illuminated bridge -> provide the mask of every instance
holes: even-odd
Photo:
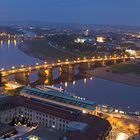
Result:
[[[25,88],[21,90],[20,95],[28,98],[33,99],[39,100],[44,102],[45,101],[47,102],[56,104],[72,108],[80,110],[84,112],[84,113],[88,112],[87,113],[95,114],[96,110],[96,106],[95,102],[88,100],[87,100],[84,98],[79,97],[75,95],[69,94],[71,93],[57,91],[55,90],[49,90],[45,91],[34,88],[26,87]]]
[[[56,62],[48,64],[47,62],[43,62],[45,63],[43,64],[36,63],[34,66],[30,66],[26,67],[23,65],[20,66],[22,67],[16,68],[14,65],[11,69],[7,70],[3,68],[1,68],[1,72],[3,76],[8,76],[12,74],[21,73],[23,73],[41,69],[49,69],[57,67],[64,67],[68,66],[68,70],[65,71],[68,71],[73,69],[73,65],[77,65],[78,64],[82,66],[82,65],[86,64],[86,65],[91,63],[98,62],[102,63],[103,66],[107,61],[113,61],[115,63],[118,61],[124,61],[128,60],[133,57],[129,57],[125,55],[126,56],[118,56],[114,55],[116,56],[111,56],[107,57],[109,56],[94,58],[96,57],[88,58],[78,58],[75,60],[69,60],[67,59],[64,61],[59,60]]]

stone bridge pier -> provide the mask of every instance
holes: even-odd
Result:
[[[83,63],[79,64],[79,70],[87,70],[91,69],[91,63],[89,62],[87,63]]]
[[[68,81],[72,81],[75,75],[75,70],[74,65],[67,65],[60,67],[60,72],[58,72],[62,74],[60,76],[62,77]]]
[[[64,65],[66,66],[62,66],[60,69],[63,75],[64,74],[69,74],[74,75],[75,71],[74,73],[75,69],[74,71],[74,66],[72,65]]]
[[[49,82],[53,80],[53,76],[52,71],[51,69],[41,69],[39,70],[38,71],[38,76],[40,80],[41,78],[44,82],[44,84],[48,84]]]

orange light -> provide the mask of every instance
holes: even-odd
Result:
[[[62,60],[58,60],[58,63],[62,62],[60,61]]]
[[[49,76],[49,70],[48,69],[46,70],[45,71],[46,76]]]

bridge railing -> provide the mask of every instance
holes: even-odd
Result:
[[[59,60],[57,62],[51,63],[44,62],[44,64],[42,64],[36,63],[36,64],[32,66],[28,66],[20,65],[22,66],[15,68],[17,67],[13,66],[12,67],[11,69],[7,69],[1,68],[1,70],[0,70],[3,76],[8,76],[8,75],[17,73],[22,72],[27,72],[32,71],[38,69],[46,68],[50,68],[59,66],[70,65],[82,63],[86,63],[100,61],[107,61],[118,60],[122,60],[130,58],[133,58],[128,56],[124,55],[126,56],[106,56],[102,57],[98,56],[99,57],[85,58],[87,57],[81,58],[79,56],[79,58],[72,60],[68,60],[67,58],[64,62],[64,59],[63,61]]]

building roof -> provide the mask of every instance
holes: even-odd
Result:
[[[21,96],[17,96],[15,97],[11,97],[3,99],[4,100],[0,102],[0,111],[2,111],[14,108],[20,106],[26,107],[31,109],[34,110],[45,113],[46,114],[47,114],[61,118],[68,120],[74,120],[72,121],[79,119],[79,117],[80,117],[82,113],[83,115],[82,111],[75,109],[71,109],[73,108],[66,107],[59,105],[54,104],[52,103],[53,104],[50,103],[37,100],[35,100],[29,99]]]
[[[35,137],[39,139],[37,140],[59,140],[63,138],[63,135],[64,133],[60,131],[53,129],[45,127],[41,127],[41,128],[34,130],[22,136],[21,135],[22,140],[30,140],[31,137]]]
[[[35,91],[31,93],[38,96],[41,96],[42,94],[55,96],[58,97],[64,98],[69,100],[73,100],[79,102],[88,104],[92,105],[96,103],[90,100],[84,100],[72,97],[74,96],[67,93],[68,92],[63,92],[52,90],[45,91],[34,88],[26,87],[24,89],[23,88],[21,92],[24,91]],[[41,94],[37,94],[37,92],[39,93]]]
[[[66,135],[69,139],[70,140],[78,140],[76,139],[85,140],[97,140],[99,136],[101,139],[101,137],[105,137],[105,133],[110,131],[111,127],[111,126],[108,121],[105,120],[96,116],[92,116],[90,115],[86,117],[82,120],[81,121],[88,124],[89,127],[82,133],[81,131],[72,131],[67,133]]]
[[[0,103],[0,111],[2,111],[14,108],[14,107],[18,107],[16,105],[9,103]]]
[[[14,130],[15,130],[15,127],[11,126],[10,126],[7,124],[1,124],[0,122],[0,136],[1,136]]]
[[[76,106],[83,108],[94,110],[95,110],[96,107],[95,102],[89,100],[85,100],[77,98],[73,95],[69,93],[65,92],[63,92],[52,90],[45,91],[33,88],[25,87],[27,88],[22,89],[20,93],[24,96],[25,93],[27,95],[25,96],[31,97],[29,96],[34,96],[35,99],[37,97],[50,100],[54,100],[54,101],[62,103],[71,105]]]
[[[79,110],[72,111],[71,108],[64,109],[61,105],[59,108],[55,106],[48,104],[44,104],[43,102],[39,102],[34,100],[28,99],[23,97],[22,99],[20,96],[20,101],[22,106],[30,108],[34,110],[38,110],[37,111],[52,115],[53,116],[60,117],[58,118],[63,118],[69,120],[77,120],[80,116],[81,113],[82,115],[81,110],[79,113]]]

